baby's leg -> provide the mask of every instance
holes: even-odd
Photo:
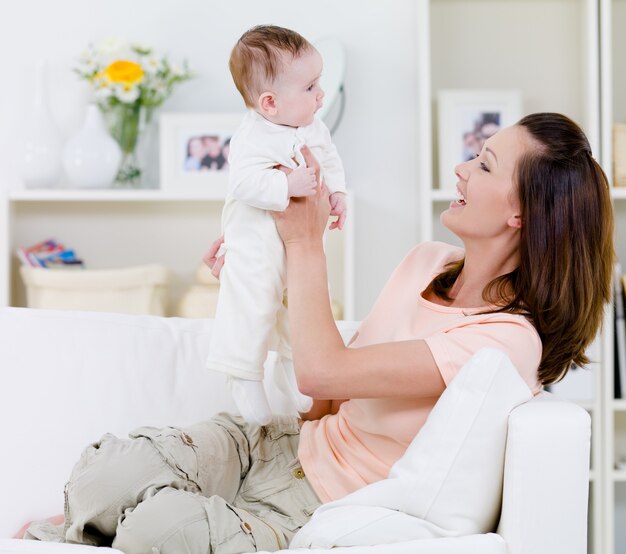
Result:
[[[292,359],[291,358],[281,357],[279,354],[274,371],[274,384],[279,391],[287,398],[298,412],[303,413],[307,412],[312,408],[313,402],[312,398],[300,392],[298,386]]]
[[[277,312],[281,307],[285,287],[284,246],[278,235],[271,215],[267,212],[238,203],[227,220],[237,220],[237,225],[227,226],[227,245],[226,262],[220,274],[220,289],[214,324],[212,330],[206,368],[229,374],[230,388],[238,408],[245,419],[252,423],[268,423],[271,418],[271,411],[263,389],[264,365],[275,331]]]
[[[229,376],[228,381],[231,394],[240,413],[247,422],[260,425],[267,425],[272,419],[272,413],[267,399],[262,381],[248,380]]]

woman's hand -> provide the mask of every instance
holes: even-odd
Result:
[[[279,233],[286,246],[293,243],[321,241],[325,227],[328,221],[330,210],[329,195],[323,183],[317,187],[314,195],[300,198],[292,197],[287,208],[281,212],[272,212]],[[315,168],[316,177],[319,183],[320,166],[308,147],[304,145],[301,150],[307,167]]]
[[[211,270],[211,274],[218,279],[225,260],[225,254],[219,255],[218,257],[218,252],[224,241],[224,236],[222,235],[212,243],[209,249],[202,258],[204,262]]]

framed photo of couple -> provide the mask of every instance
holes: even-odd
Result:
[[[454,190],[457,180],[454,171],[455,165],[473,158],[480,152],[485,141],[500,129],[515,124],[522,116],[522,103],[521,92],[516,90],[440,90],[437,99],[438,107],[439,189]]]
[[[162,190],[169,192],[196,192],[207,198],[222,199],[226,197],[228,182],[228,159],[230,140],[243,117],[244,113],[165,113],[160,116],[160,184]]]

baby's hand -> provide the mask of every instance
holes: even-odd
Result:
[[[302,197],[311,196],[315,194],[317,186],[317,181],[314,167],[307,167],[303,163],[287,175],[289,197]]]
[[[336,192],[331,194],[329,198],[331,209],[330,216],[337,216],[337,220],[330,223],[329,230],[337,228],[342,231],[347,215],[347,206],[344,192]]]

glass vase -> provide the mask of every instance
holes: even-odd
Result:
[[[28,111],[28,117],[26,118],[20,152],[21,177],[26,188],[47,188],[57,186],[61,172],[61,162],[62,138],[53,120],[49,104],[47,80],[47,60],[41,60],[37,67],[35,85],[34,105]]]
[[[144,177],[144,166],[146,161],[140,154],[140,146],[144,134],[153,127],[153,108],[143,106],[137,103],[129,104],[120,103],[113,106],[107,106],[103,111],[109,132],[119,145],[122,152],[122,159],[113,186],[117,188],[142,188],[147,186]]]

